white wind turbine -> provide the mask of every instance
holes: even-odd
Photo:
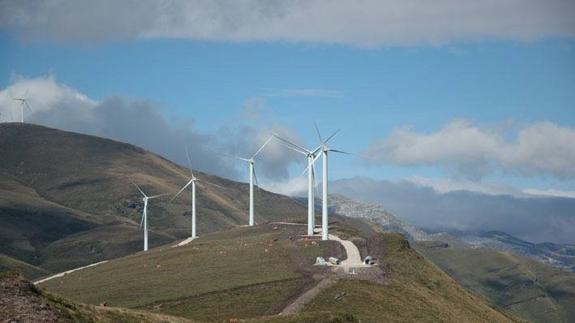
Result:
[[[321,134],[316,124],[314,124],[315,128],[317,132],[318,138],[321,144],[322,158],[322,171],[323,175],[322,182],[322,240],[328,240],[328,178],[328,152],[334,152],[338,153],[349,154],[349,153],[339,150],[329,148],[327,144],[332,138],[336,136],[339,131],[339,129],[336,131],[325,140],[322,139]]]
[[[277,135],[274,135],[277,139],[281,141],[286,147],[297,152],[305,155],[308,163],[306,170],[308,173],[308,219],[307,232],[310,237],[314,234],[315,222],[315,200],[314,190],[315,184],[315,161],[319,158],[322,147],[321,145],[313,150],[309,150],[293,143]]]
[[[143,196],[144,206],[142,218],[140,225],[141,228],[143,223],[144,231],[144,251],[148,251],[148,232],[147,215],[147,211],[148,201],[152,199],[158,198],[166,195],[170,193],[166,193],[152,196],[147,196],[143,191],[138,185],[134,183],[134,184],[139,191]]]
[[[194,174],[192,169],[192,165],[191,158],[187,149],[186,148],[186,153],[190,167],[190,171],[191,175],[190,179],[174,196],[170,201],[171,202],[175,200],[183,191],[191,185],[192,189],[192,234],[191,238],[193,239],[197,238],[196,229],[196,183],[200,181]],[[202,180],[202,184],[203,183],[209,184],[222,189],[226,189],[224,187],[211,183]]]
[[[255,169],[255,158],[265,147],[273,138],[272,134],[265,142],[249,159],[235,156],[238,159],[247,162],[249,165],[249,172],[250,176],[249,181],[250,186],[249,191],[249,226],[253,226],[255,224],[254,217],[254,191],[253,189],[254,179],[259,188],[259,185]]]
[[[21,123],[24,123],[24,110],[26,109],[30,110],[30,108],[27,99],[28,93],[28,89],[27,89],[22,97],[18,98],[13,98],[13,100],[18,101],[21,103]]]
[[[192,187],[192,234],[191,238],[194,239],[196,238],[196,183],[198,180],[193,173],[191,159],[188,151],[186,149],[186,154],[190,165],[190,169],[191,177],[187,184],[184,185],[174,196],[171,201],[175,200],[186,188],[191,185]]]

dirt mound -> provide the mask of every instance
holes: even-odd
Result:
[[[68,321],[60,311],[52,306],[49,301],[32,283],[24,279],[20,275],[13,273],[5,273],[0,276],[0,322],[59,322]]]

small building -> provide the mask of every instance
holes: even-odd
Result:
[[[327,264],[326,260],[322,257],[317,257],[316,260],[315,265],[319,265],[324,266]]]
[[[375,263],[374,258],[371,256],[366,256],[364,259],[364,264],[370,265],[374,265]]]

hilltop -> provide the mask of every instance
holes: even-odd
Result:
[[[132,310],[88,305],[75,303],[39,289],[16,273],[0,273],[0,320],[8,322],[100,322],[104,323],[123,322],[156,322],[177,323],[192,322],[183,318]]]
[[[28,124],[2,123],[0,130],[0,268],[28,267],[24,273],[31,278],[133,253],[142,249],[142,233],[139,224],[143,202],[132,182],[137,183],[149,194],[175,192],[189,179],[189,170],[141,148],[116,141]],[[203,234],[247,224],[248,185],[195,171],[200,181],[198,185],[198,234]],[[188,215],[191,200],[188,193],[171,203],[167,199],[154,200],[150,207],[150,245],[157,246],[189,236],[191,225]],[[306,214],[304,206],[291,198],[261,190],[256,190],[256,222],[291,219]]]
[[[146,252],[118,259],[47,281],[39,286],[74,301],[96,304],[106,302],[111,305],[172,315],[203,321],[219,321],[235,318],[266,322],[314,322],[331,315],[340,316],[340,322],[421,321],[444,321],[509,322],[517,320],[489,306],[480,298],[470,293],[418,254],[400,234],[382,233],[364,223],[344,222],[337,221],[332,224],[333,233],[355,240],[363,256],[369,254],[377,258],[380,265],[372,268],[358,269],[356,275],[332,271],[330,267],[312,266],[316,256],[338,256],[344,259],[340,245],[333,241],[318,241],[301,238],[305,232],[305,226],[267,224],[249,228],[237,228],[207,235],[183,247],[171,248],[159,247]],[[276,316],[301,295],[327,279],[328,283],[295,314]]]

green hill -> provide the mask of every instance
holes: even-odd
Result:
[[[99,322],[103,323],[126,322],[151,322],[182,323],[191,321],[183,318],[132,310],[116,308],[78,304],[38,289],[32,284],[17,274],[9,272],[0,273],[0,319],[4,322]]]
[[[484,248],[471,248],[463,244],[449,243],[425,242],[416,244],[416,248],[462,285],[484,296],[494,305],[505,309],[525,319],[535,322],[575,322],[575,274],[543,264],[533,260],[506,252],[502,252]]]
[[[0,253],[46,270],[56,272],[99,261],[132,253],[142,248],[142,234],[139,224],[143,202],[131,182],[137,182],[149,194],[177,191],[188,179],[189,171],[161,157],[137,147],[115,141],[28,124],[4,124],[0,128]],[[197,176],[202,182],[198,182],[198,234],[203,234],[247,224],[248,185],[197,172]],[[171,203],[166,200],[154,200],[150,206],[150,246],[156,246],[188,236],[191,229],[190,217],[186,216],[192,202],[188,194]],[[293,199],[261,190],[256,190],[256,222],[261,223],[266,221],[305,217],[305,207]],[[207,182],[217,184],[223,188],[204,184]]]
[[[42,283],[42,287],[56,294],[81,302],[92,304],[106,302],[111,305],[132,308],[204,321],[219,321],[232,318],[249,319],[265,322],[298,322],[307,318],[329,317],[325,313],[338,316],[341,321],[375,322],[415,320],[419,321],[474,322],[508,322],[514,319],[486,305],[481,298],[471,294],[409,247],[409,243],[401,235],[376,232],[368,226],[350,227],[348,223],[333,223],[334,231],[363,243],[363,253],[372,254],[382,261],[382,267],[359,271],[357,275],[333,272],[329,267],[312,266],[316,256],[342,255],[341,247],[334,241],[320,242],[300,238],[305,232],[304,226],[275,225],[271,224],[249,228],[237,228],[204,236],[188,245],[176,248],[160,247],[150,251],[114,260],[104,264],[79,271]],[[335,279],[334,283],[322,291],[296,315],[273,316],[323,279]]]

